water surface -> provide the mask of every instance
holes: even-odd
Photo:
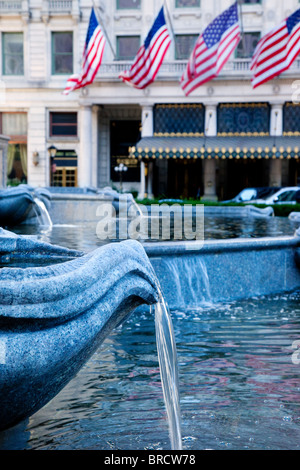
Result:
[[[234,218],[226,217],[205,216],[204,225],[204,240],[221,239],[244,238],[277,237],[278,236],[293,236],[298,225],[286,218],[272,217],[264,219],[258,219],[239,217]],[[106,243],[119,240],[100,240],[96,235],[97,221],[80,224],[55,224],[49,228],[32,225],[22,225],[11,229],[16,233],[37,236],[40,240],[59,245],[72,249],[76,249],[87,252],[92,250]],[[149,239],[145,241],[153,241]]]
[[[183,449],[192,450],[215,449],[300,449],[300,367],[293,359],[293,344],[300,339],[300,293],[214,305],[200,292],[197,308],[189,309],[182,306],[171,311],[178,355],[180,400]],[[14,429],[0,435],[0,449],[35,449],[52,450],[67,449],[128,450],[151,449],[170,449],[169,432],[160,374],[156,342],[154,317],[149,308],[143,307],[112,333],[74,379],[48,404],[26,422]],[[287,219],[249,220],[208,217],[205,221],[205,239],[292,235],[296,227]],[[51,230],[29,226],[15,228],[16,233],[27,233],[49,242],[89,252],[104,243],[96,238],[94,223],[80,226],[53,226]]]
[[[293,342],[300,339],[300,292],[285,296],[276,296],[248,301],[201,307],[189,311],[179,310],[172,312],[179,364],[179,377],[183,449],[191,450],[214,449],[299,449],[300,403],[300,366],[293,363]],[[154,319],[148,308],[143,308],[112,333],[81,371],[56,398],[16,430],[0,438],[0,448],[48,449],[95,449],[100,450],[123,449],[127,450],[154,449],[170,449],[168,426],[162,391],[156,346]]]

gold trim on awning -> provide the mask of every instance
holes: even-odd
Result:
[[[287,159],[298,159],[300,155],[300,139],[297,137],[284,136],[276,137],[271,136],[249,137],[242,136],[234,137],[161,137],[154,136],[141,139],[136,146],[129,148],[129,154],[131,158],[136,158],[140,160],[157,159],[234,159],[278,159],[282,160]]]

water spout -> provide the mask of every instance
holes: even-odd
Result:
[[[36,197],[34,199],[34,211],[39,223],[41,226],[45,226],[49,228],[52,228],[53,224],[49,213],[43,201]]]

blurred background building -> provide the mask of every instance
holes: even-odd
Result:
[[[167,0],[168,10],[175,38],[167,54],[156,81],[144,91],[127,86],[119,78],[120,72],[128,69],[140,45],[145,38],[162,4],[161,0],[7,0],[0,2],[0,57],[1,86],[5,91],[0,98],[0,133],[10,137],[8,156],[8,176],[10,180],[27,182],[34,186],[119,187],[120,174],[114,168],[123,162],[129,170],[123,175],[123,188],[143,196],[189,197],[194,198],[201,196],[211,200],[231,198],[245,187],[295,185],[300,181],[299,165],[300,107],[297,102],[300,96],[300,58],[281,76],[253,90],[250,81],[250,65],[252,54],[260,37],[300,7],[298,0],[256,0],[242,1],[243,39],[218,78],[195,90],[188,98],[180,88],[180,79],[197,37],[214,18],[232,4],[234,0]],[[92,5],[96,7],[110,42],[106,47],[102,65],[93,85],[65,96],[61,95],[69,76],[80,71],[82,54]]]

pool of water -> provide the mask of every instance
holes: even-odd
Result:
[[[292,346],[300,337],[300,292],[287,296],[263,298],[242,302],[202,307],[190,311],[178,310],[172,312],[178,354],[183,450],[220,449],[299,449],[300,403],[300,365],[292,358],[295,351]],[[0,437],[0,449],[72,449],[121,450],[169,449],[170,445],[156,348],[154,318],[147,307],[132,315],[128,321],[112,333],[71,383],[53,400],[24,424]]]
[[[300,291],[288,295],[259,298],[225,304],[203,303],[203,295],[199,300],[199,307],[192,309],[182,308],[171,311],[176,340],[179,368],[179,380],[183,449],[190,450],[215,449],[299,449],[300,405],[300,357],[295,349],[300,339]],[[170,449],[169,431],[162,390],[156,343],[154,315],[149,308],[143,307],[112,333],[79,373],[50,403],[24,423],[0,435],[0,449],[39,449],[48,450],[71,449],[121,450]],[[292,235],[296,227],[286,219],[276,219],[251,221],[208,218],[205,222],[205,239],[222,238]],[[104,243],[96,238],[94,224],[86,224],[81,226],[54,226],[51,230],[39,229],[33,226],[24,226],[14,229],[18,233],[26,233],[47,241],[74,249],[90,251]]]
[[[293,236],[298,225],[286,218],[271,217],[264,219],[219,217],[211,216],[205,216],[203,236],[205,240],[216,239],[251,238],[285,236]],[[33,225],[22,225],[11,229],[16,233],[37,236],[41,240],[66,247],[72,249],[76,249],[88,252],[112,240],[102,240],[98,238],[96,232],[97,222],[89,222],[82,224],[68,224],[64,225],[60,224],[53,225],[50,229]],[[150,239],[145,241],[152,241]]]

